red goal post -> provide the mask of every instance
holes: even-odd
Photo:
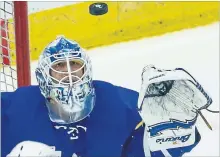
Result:
[[[18,87],[31,85],[30,59],[29,46],[29,39],[28,16],[28,9],[27,2],[23,1],[16,1],[12,2],[6,1],[0,1],[0,29],[1,27],[0,34],[0,63],[1,61],[0,67],[1,83],[0,87],[1,91],[10,91],[14,90]]]

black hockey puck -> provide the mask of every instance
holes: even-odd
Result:
[[[108,12],[108,5],[106,3],[98,2],[96,3],[94,3],[89,6],[89,13],[92,15],[97,15],[95,16],[102,15]]]

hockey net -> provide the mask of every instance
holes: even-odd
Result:
[[[31,82],[30,77],[30,65],[29,50],[28,29],[27,2],[17,2],[1,1],[0,4],[0,87],[1,91],[13,91],[18,87],[23,86],[30,85]]]

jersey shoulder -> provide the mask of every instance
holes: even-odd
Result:
[[[1,156],[6,156],[12,149],[16,145],[20,142],[28,140],[33,141],[39,141],[46,144],[50,145],[51,144],[56,145],[53,143],[58,143],[56,137],[53,133],[53,127],[51,127],[51,122],[49,118],[47,108],[45,104],[45,99],[41,94],[38,86],[28,86],[26,87],[22,87],[12,92],[2,92],[1,94],[2,106],[1,110],[2,140],[3,142],[1,147],[2,153],[1,151]]]
[[[141,118],[138,112],[137,107],[138,96],[138,92],[135,91],[124,87],[117,86],[107,82],[101,81],[94,81],[94,86],[96,94],[96,107],[94,108],[94,112],[102,113],[106,113],[105,115],[106,119],[110,118],[114,121],[119,121],[119,120],[124,123],[128,123],[130,129],[135,127],[141,120]]]
[[[108,82],[102,81],[96,81],[98,80],[94,81],[94,85],[96,92],[101,93],[103,94],[101,95],[105,95],[110,98],[112,97],[117,98],[127,107],[132,109],[137,107],[138,95],[139,95],[137,91],[123,87],[114,85]]]
[[[41,97],[40,95],[41,95],[40,91],[39,86],[25,86],[27,87],[22,87],[18,88],[14,91],[10,92],[1,92],[1,99],[3,100],[7,100],[11,99],[12,101],[12,97],[14,100],[16,97],[16,99],[18,98],[19,100],[33,98],[33,99]]]
[[[4,114],[20,114],[25,113],[26,116],[28,112],[29,113],[30,113],[39,106],[40,103],[43,106],[45,100],[40,91],[39,87],[37,86],[26,86],[28,87],[23,87],[19,88],[12,92],[1,92],[2,112]]]

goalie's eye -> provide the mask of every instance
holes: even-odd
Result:
[[[82,63],[75,61],[70,61],[70,66],[79,65],[77,66],[82,66]]]
[[[77,60],[75,59],[73,60],[69,60],[71,61],[67,62],[64,60],[55,62],[51,67],[50,72],[50,74],[54,83],[59,83],[60,80],[61,82],[62,83],[67,84],[71,82],[76,82],[83,78],[84,70],[84,66],[85,66],[81,60]]]
[[[55,65],[55,69],[58,69],[65,66],[66,63],[62,62],[60,62]]]
[[[61,62],[58,62],[52,65],[52,68],[57,71],[63,71],[63,72],[67,71],[67,62],[63,61],[59,61]],[[69,65],[71,69],[71,70],[75,70],[80,68],[84,65],[79,61],[71,60],[73,61],[69,61]]]

